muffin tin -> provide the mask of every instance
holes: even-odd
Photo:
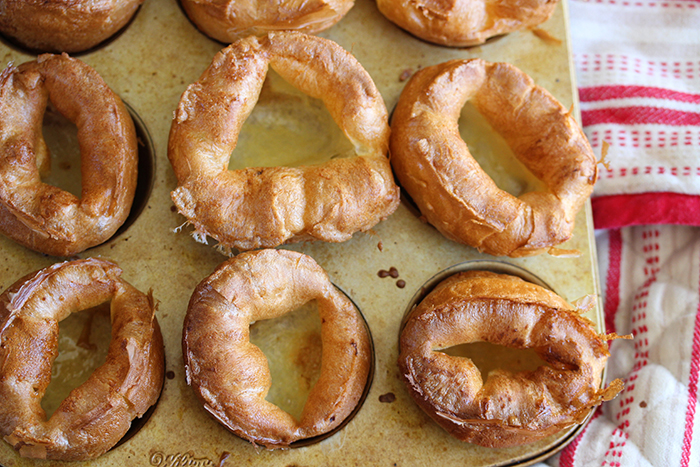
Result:
[[[266,451],[236,437],[206,413],[185,381],[181,346],[182,324],[192,290],[226,258],[212,245],[197,244],[169,198],[177,183],[167,158],[167,141],[172,115],[186,86],[195,81],[224,45],[205,37],[191,24],[175,0],[146,0],[130,25],[112,41],[78,57],[95,68],[114,91],[127,103],[140,129],[140,175],[136,204],[129,222],[109,241],[78,256],[99,256],[115,260],[124,270],[123,278],[142,291],[152,290],[158,304],[157,315],[163,332],[166,355],[166,379],[159,402],[119,445],[96,460],[76,464],[100,466],[147,465],[159,466],[280,465],[417,465],[426,464],[487,466],[532,464],[560,450],[581,428],[575,427],[535,444],[506,449],[490,449],[456,441],[429,419],[411,400],[399,377],[396,363],[400,324],[412,297],[428,287],[430,279],[464,262],[487,261],[488,268],[515,270],[534,275],[570,302],[599,291],[589,203],[578,215],[574,237],[560,247],[580,254],[566,257],[495,258],[448,240],[421,219],[407,198],[386,221],[342,244],[306,243],[284,246],[310,255],[329,273],[331,280],[355,302],[367,321],[374,344],[374,372],[364,401],[350,421],[332,437],[283,451]],[[319,35],[336,41],[358,59],[373,78],[391,113],[407,78],[414,70],[451,59],[480,57],[490,61],[506,61],[523,70],[567,106],[577,111],[567,27],[566,2],[559,3],[553,17],[534,31],[522,31],[489,40],[482,46],[461,49],[435,46],[416,39],[383,18],[372,0],[358,0],[343,21]],[[230,166],[297,164],[322,161],[349,148],[341,133],[318,102],[300,95],[271,74],[258,105],[244,127]],[[293,406],[305,390],[292,391],[313,373],[317,330],[305,312],[277,324],[261,323],[253,332],[273,351],[267,355],[273,369],[273,397]],[[490,159],[479,155],[483,147],[502,143],[479,121],[476,132],[465,128],[463,135],[489,173],[511,193],[536,186],[536,180],[503,152]],[[23,275],[62,260],[30,251],[3,237],[0,241],[0,287],[6,288]],[[61,365],[89,374],[85,351],[74,347],[86,319],[79,314],[60,328],[64,347]],[[4,441],[0,445],[0,464],[6,467],[63,463],[22,459]],[[3,67],[12,62],[18,64],[35,58],[5,42],[0,45]],[[55,153],[54,170],[75,171],[74,156]],[[603,331],[600,302],[587,316]],[[462,120],[477,118],[465,107]],[[299,323],[312,323],[306,332],[299,329]]]

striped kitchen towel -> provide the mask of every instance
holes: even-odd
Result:
[[[595,228],[611,228],[630,225],[657,224],[700,225],[700,0],[571,0],[569,4],[572,42],[581,107],[582,121],[585,131],[598,154],[604,141],[610,145],[607,157],[609,166],[602,169],[593,197]]]
[[[674,467],[700,466],[700,411],[698,405],[698,385],[700,378],[700,209],[700,0],[569,0],[572,43],[583,127],[598,155],[605,141],[609,146],[606,168],[602,168],[592,201],[607,333],[633,334],[635,339],[612,341],[607,379],[622,378],[626,387],[618,397],[599,408],[580,436],[546,464],[561,467],[637,466]]]
[[[684,467],[700,465],[700,412],[698,405],[698,383],[700,375],[700,322],[699,316],[700,278],[700,228],[692,226],[666,225],[649,225],[597,231],[599,263],[604,292],[604,313],[607,331],[635,335],[633,340],[616,340],[611,343],[607,379],[621,378],[626,384],[619,397],[600,406],[582,433],[547,464],[560,467],[645,467]]]

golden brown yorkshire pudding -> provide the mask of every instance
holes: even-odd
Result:
[[[556,6],[557,0],[521,0],[507,1],[481,0],[377,0],[377,5],[381,13],[393,23],[417,37],[430,42],[446,46],[468,46],[481,44],[491,37],[533,27],[547,20],[552,14]]]
[[[189,304],[183,331],[183,351],[187,381],[194,389],[207,411],[238,436],[271,449],[287,447],[293,442],[327,433],[339,425],[355,408],[367,383],[371,361],[370,339],[362,318],[350,300],[333,286],[324,270],[309,256],[286,250],[259,250],[240,254],[224,263],[195,289]],[[255,321],[279,317],[313,300],[317,301],[321,323],[322,357],[319,378],[311,390],[299,421],[265,399],[271,384],[266,357],[249,339],[249,325]]]
[[[0,32],[27,48],[43,52],[58,52],[77,53],[94,47],[112,36],[128,23],[144,0],[0,0]]]
[[[211,38],[227,44],[251,35],[263,36],[269,32],[288,30],[293,30],[309,34],[313,34],[329,28],[341,20],[354,4],[354,0],[245,0],[180,0],[185,12],[198,29]]]
[[[535,84],[529,76],[511,65],[473,59],[450,61],[423,69],[414,75],[403,90],[392,117],[391,162],[399,182],[413,199],[426,219],[446,237],[493,255],[526,256],[542,253],[572,237],[576,214],[590,196],[597,178],[597,160],[583,132],[571,114],[548,92]],[[460,135],[458,121],[461,109],[469,100],[508,144],[518,159],[546,186],[546,190],[526,193],[517,198],[498,188],[471,155]]]
[[[559,296],[541,287],[512,276],[482,271],[468,271],[451,276],[439,284],[410,314],[401,333],[399,364],[402,377],[416,403],[441,426],[458,439],[488,447],[505,447],[534,442],[583,421],[593,407],[614,397],[622,389],[622,382],[616,379],[607,389],[601,389],[602,373],[609,354],[606,337],[597,334],[590,323]],[[481,341],[521,349],[532,349],[548,364],[533,371],[509,372],[501,369],[492,371],[484,382],[479,370],[469,358],[451,356],[438,351],[456,345]]]
[[[171,127],[168,155],[178,180],[178,186],[171,196],[178,210],[195,227],[195,238],[210,236],[225,246],[244,250],[309,240],[341,242],[349,239],[354,232],[368,230],[395,210],[400,199],[387,156],[389,130],[386,108],[382,98],[368,74],[351,55],[329,40],[294,32],[272,33],[265,38],[249,37],[233,44],[220,52],[197,82],[189,86],[182,96]],[[323,164],[314,166],[249,168],[234,171],[228,170],[228,162],[235,147],[241,127],[256,103],[269,65],[282,77],[307,95],[322,99],[334,120],[354,145],[355,157],[334,158]]]
[[[133,419],[142,416],[158,399],[163,383],[164,353],[162,337],[155,315],[153,298],[140,292],[120,278],[121,270],[115,263],[98,259],[86,259],[56,264],[19,280],[0,296],[0,434],[24,457],[73,461],[91,459],[101,455],[115,445],[128,430]],[[85,383],[74,389],[48,420],[40,404],[50,380],[52,364],[58,353],[58,322],[74,312],[97,306],[111,300],[112,338],[105,363],[96,370]]]
[[[0,75],[0,232],[30,249],[54,256],[70,256],[108,240],[124,222],[129,214],[137,182],[137,141],[133,122],[124,105],[92,67],[65,55],[45,55],[17,67],[10,65]],[[57,187],[42,183],[38,167],[51,162],[42,134],[42,118],[49,98],[58,111],[77,126],[81,155],[82,191],[80,199]]]

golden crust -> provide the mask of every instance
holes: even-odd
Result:
[[[177,108],[170,132],[168,155],[178,180],[178,188],[171,194],[177,209],[194,227],[198,235],[212,237],[225,246],[245,250],[307,240],[341,242],[349,239],[354,232],[367,230],[391,214],[398,207],[399,195],[387,156],[389,130],[386,108],[382,98],[368,74],[351,55],[329,40],[294,32],[272,33],[266,38],[249,37],[233,44],[220,52],[198,81],[187,88]],[[301,91],[313,97],[322,99],[333,118],[355,147],[355,157],[333,159],[323,164],[315,166],[250,168],[233,171],[226,169],[241,127],[255,105],[269,66]]]
[[[104,260],[88,259],[59,263],[21,279],[0,296],[0,395],[0,434],[24,457],[67,460],[84,460],[98,457],[116,444],[128,430],[133,419],[142,416],[158,399],[163,383],[164,357],[163,341],[155,314],[153,299],[140,292],[120,278],[121,270],[116,264]],[[112,338],[105,363],[96,370],[85,383],[73,390],[48,421],[40,403],[51,378],[51,366],[57,354],[58,322],[73,312],[101,304],[111,299]]]
[[[488,447],[507,447],[537,441],[584,420],[591,408],[615,396],[621,388],[621,382],[617,380],[606,389],[601,389],[601,376],[609,354],[605,336],[597,335],[589,321],[583,318],[565,301],[550,291],[512,276],[480,271],[470,271],[452,276],[439,284],[411,313],[401,333],[399,364],[402,377],[416,403],[441,426],[458,439]],[[496,369],[483,381],[479,371],[470,359],[451,356],[435,351],[456,345],[480,341],[521,349],[534,349],[547,364],[534,371],[510,372]]]
[[[183,329],[183,351],[187,381],[194,389],[207,411],[234,433],[254,443],[271,448],[288,447],[292,442],[324,434],[338,426],[356,407],[368,380],[371,358],[369,335],[359,313],[350,300],[332,285],[325,271],[308,256],[287,250],[260,250],[241,254],[222,264],[196,288],[190,301]],[[264,399],[272,383],[266,359],[259,348],[249,342],[249,326],[253,321],[276,318],[289,312],[312,300],[316,300],[321,318],[322,360],[320,377],[311,390],[299,421]]]
[[[17,67],[9,66],[0,75],[0,232],[27,247],[43,253],[58,256],[69,256],[101,243],[110,238],[127,218],[134,196],[137,180],[137,141],[133,122],[121,100],[111,91],[94,69],[80,61],[64,55],[45,55]],[[82,192],[80,199],[56,187],[42,183],[38,167],[49,160],[41,131],[43,113],[49,99],[60,113],[77,125],[81,152]]]
[[[262,36],[270,32],[286,30],[292,30],[309,34],[313,34],[329,28],[341,20],[354,4],[354,0],[307,0],[303,1],[229,0],[181,0],[182,5],[187,15],[200,31],[214,39],[227,44],[251,35]]]
[[[552,14],[556,6],[557,0],[522,0],[503,2],[464,0],[377,0],[378,9],[388,19],[403,29],[424,40],[444,46],[468,46],[481,44],[491,37],[533,27],[547,20]]]
[[[571,238],[576,214],[590,196],[597,177],[597,160],[583,132],[571,114],[548,92],[535,84],[529,76],[511,65],[474,59],[451,61],[423,69],[414,75],[403,91],[392,118],[391,163],[402,186],[410,195],[428,221],[447,237],[493,255],[517,257],[539,254]],[[458,120],[461,109],[467,101],[471,102],[509,145],[518,159],[547,187],[545,191],[526,193],[517,198],[499,189],[473,158],[459,133]]]
[[[44,52],[60,52],[75,53],[87,50],[101,43],[113,35],[128,23],[144,0],[0,0],[0,31],[29,49]]]

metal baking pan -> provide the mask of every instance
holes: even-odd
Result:
[[[467,465],[478,466],[529,465],[560,450],[579,430],[578,426],[535,444],[506,449],[488,449],[455,440],[435,424],[412,402],[399,377],[397,368],[398,334],[403,315],[413,296],[435,275],[462,262],[495,259],[444,238],[405,202],[387,220],[341,244],[307,243],[284,246],[311,255],[329,274],[333,282],[357,303],[370,328],[374,347],[374,373],[364,402],[352,419],[334,435],[313,444],[282,451],[264,451],[236,437],[206,413],[185,381],[181,347],[182,325],[191,291],[226,258],[212,246],[194,242],[169,197],[177,183],[167,158],[167,141],[172,115],[186,86],[196,80],[224,45],[206,38],[190,23],[175,0],[146,0],[130,25],[110,43],[78,56],[96,69],[114,91],[129,105],[141,126],[141,176],[134,212],[128,225],[106,243],[82,253],[80,257],[101,256],[117,261],[124,271],[123,277],[142,291],[151,290],[159,303],[157,314],[163,332],[166,354],[166,377],[162,395],[147,420],[135,427],[124,442],[94,461],[76,464],[100,466],[149,465],[159,466],[280,465]],[[567,106],[578,110],[572,72],[565,0],[559,4],[552,18],[539,27],[548,34],[521,31],[490,40],[482,46],[467,48],[443,48],[416,39],[384,19],[371,0],[359,0],[344,19],[320,35],[336,41],[358,59],[373,78],[391,112],[407,79],[414,70],[451,59],[480,57],[490,61],[506,61],[520,68]],[[245,125],[230,166],[300,164],[307,155],[317,162],[343,146],[342,135],[319,104],[303,97],[271,75],[253,115]],[[599,291],[589,204],[578,214],[574,237],[561,248],[581,251],[577,257],[542,256],[497,261],[532,273],[570,302]],[[259,331],[272,334],[260,341],[286,338],[287,351],[268,354],[271,364],[284,369],[273,373],[273,388],[293,387],[310,365],[294,356],[308,351],[315,328],[300,332],[297,322],[308,322],[308,318],[291,317],[289,321]],[[62,260],[32,252],[3,237],[0,241],[0,286],[5,289],[22,275]],[[533,183],[532,177],[501,154],[482,161],[501,183],[512,184],[516,191]],[[0,462],[4,467],[65,464],[21,459],[5,441],[0,444]],[[61,327],[63,349],[75,347],[76,336],[86,325],[78,313]],[[5,42],[0,45],[3,66],[35,58]],[[290,118],[300,123],[291,143],[283,132]],[[90,373],[86,357],[75,357],[80,363],[64,363],[68,367]],[[464,130],[468,143],[480,146],[486,137]],[[587,316],[602,330],[600,305]],[[60,170],[76,170],[68,154],[67,160],[53,165]],[[293,395],[275,397],[291,399],[303,397],[303,387]],[[71,353],[61,350],[62,360],[71,361]]]

